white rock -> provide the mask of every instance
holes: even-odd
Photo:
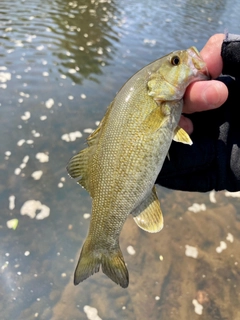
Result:
[[[226,240],[232,243],[234,242],[234,238],[232,234],[230,233],[229,232],[226,238]]]
[[[70,141],[74,141],[78,138],[81,138],[82,136],[81,132],[79,131],[74,131],[76,132],[71,132],[69,133]]]
[[[240,191],[235,192],[231,192],[227,191],[225,192],[225,196],[230,197],[238,197],[236,198],[240,197]]]
[[[14,171],[15,175],[19,175],[21,173],[21,169],[20,168],[16,168]]]
[[[83,130],[85,134],[86,133],[90,133],[90,135],[93,131],[94,133],[94,130],[90,128],[87,128]]]
[[[205,211],[206,209],[206,205],[204,204],[200,204],[194,203],[193,205],[188,208],[188,210],[193,212],[196,213],[201,211]]]
[[[40,204],[42,205],[38,208],[40,211],[36,216],[36,218],[37,220],[41,220],[47,218],[50,214],[50,208],[47,206],[43,204]]]
[[[71,141],[70,140],[69,134],[67,132],[65,135],[64,133],[61,137],[61,139],[67,142]]]
[[[200,304],[198,302],[195,298],[193,301],[192,299],[192,302],[195,308],[194,309],[195,313],[199,315],[202,315],[203,310],[203,306]]]
[[[20,166],[20,169],[23,169],[27,166],[25,165],[27,164],[24,163],[20,164],[19,168]]]
[[[22,146],[25,142],[25,139],[22,139],[18,141],[17,144],[18,146]]]
[[[20,210],[21,215],[27,215],[32,219],[36,217],[37,220],[41,220],[49,216],[50,214],[50,208],[43,204],[39,201],[33,200],[27,200],[23,205]],[[37,211],[40,211],[37,215],[36,214]]]
[[[32,200],[27,200],[23,205],[20,210],[21,215],[26,215],[33,219],[36,215],[36,211],[41,207],[41,203],[40,201]]]
[[[23,159],[23,161],[22,162],[26,164],[29,160],[29,156],[27,154]]]
[[[215,190],[212,190],[209,194],[209,196],[210,202],[214,203],[218,202],[216,200],[215,194],[216,194]]]
[[[82,133],[79,131],[74,131],[76,132],[72,132],[64,134],[61,137],[61,139],[68,142],[73,141],[74,141],[78,138],[81,138],[82,137]]]
[[[24,113],[25,114],[21,116],[22,121],[23,120],[27,120],[30,119],[31,115],[32,114],[28,111],[27,111]]]
[[[195,258],[195,260],[198,256],[198,252],[197,248],[192,246],[186,245],[185,246],[186,250],[185,251],[185,255],[189,257]]]
[[[9,197],[9,209],[12,210],[15,208],[15,197],[16,196],[12,195],[10,196]]]
[[[43,171],[39,170],[38,171],[34,171],[31,175],[34,180],[38,180],[42,177]]]
[[[37,153],[35,157],[36,157],[36,159],[40,160],[38,161],[42,163],[50,161],[49,160],[49,156],[45,153],[40,153],[42,152],[38,153]]]
[[[133,245],[132,247],[131,245],[127,247],[127,252],[131,255],[135,255],[136,252],[134,248],[133,249]]]
[[[227,246],[226,242],[222,241],[220,241],[220,246],[216,248],[216,252],[219,253],[220,253],[227,248]]]
[[[88,319],[91,320],[103,320],[98,316],[98,312],[96,308],[86,305],[85,305],[83,309],[86,314]]]
[[[51,109],[54,104],[54,101],[51,97],[50,99],[48,99],[45,103],[46,108],[50,109],[50,107]]]

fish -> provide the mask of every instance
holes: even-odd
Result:
[[[142,229],[151,233],[159,232],[163,227],[163,217],[156,191],[155,182],[170,148],[172,140],[189,145],[193,144],[191,138],[178,124],[182,111],[184,94],[187,87],[192,82],[209,79],[207,67],[196,48],[192,47],[185,50],[174,51],[149,64],[136,73],[124,84],[108,107],[105,115],[96,129],[87,139],[87,147],[79,152],[71,158],[67,166],[68,174],[88,191],[92,199],[92,210],[88,234],[82,247],[79,259],[74,274],[74,285],[78,284],[100,270],[114,282],[124,288],[128,287],[129,281],[129,275],[119,243],[119,236],[127,217],[131,214],[137,225]]]

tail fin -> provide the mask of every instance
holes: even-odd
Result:
[[[113,281],[117,284],[124,288],[128,287],[129,280],[128,271],[126,267],[122,253],[119,247],[113,251],[109,252],[104,252],[91,250],[86,241],[83,246],[77,266],[75,270],[74,277],[74,285],[78,284],[89,277],[95,273],[99,271],[100,265],[102,266],[102,271]]]

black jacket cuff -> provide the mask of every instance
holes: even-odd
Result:
[[[240,77],[240,35],[228,34],[226,34],[226,38],[223,42],[222,47],[221,54],[223,62],[223,67],[222,74],[234,76],[232,77]]]

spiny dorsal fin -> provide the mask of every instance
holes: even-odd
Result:
[[[90,146],[94,145],[96,140],[99,135],[99,133],[101,129],[101,125],[103,120],[101,122],[94,132],[93,132],[88,136],[87,141],[88,145]]]
[[[109,105],[105,114],[95,131],[91,133],[87,139],[87,142],[89,146],[91,146],[95,144],[96,142],[103,125],[105,121],[108,117],[108,115],[110,112],[110,111],[112,108],[114,101],[112,101],[110,105]]]
[[[69,162],[67,166],[67,170],[70,176],[75,179],[79,179],[76,181],[83,186],[90,194],[91,196],[91,190],[90,192],[88,184],[89,178],[89,174],[88,170],[89,166],[88,167],[89,160],[94,152],[99,136],[100,133],[104,123],[108,116],[113,105],[114,100],[109,106],[106,113],[96,130],[92,133],[91,133],[87,139],[88,147],[84,149],[72,157]]]
[[[174,131],[174,135],[173,140],[177,142],[180,142],[185,144],[192,145],[193,143],[187,132],[183,129],[181,127],[177,126],[177,127]]]
[[[160,231],[163,227],[163,219],[162,212],[160,207],[160,203],[157,196],[155,186],[154,186],[151,193],[133,212],[134,220],[139,227],[144,230],[151,233],[155,233]]]
[[[91,193],[88,187],[88,163],[91,150],[91,147],[89,147],[84,149],[72,157],[69,162],[67,166],[67,170],[69,174],[72,178],[77,179],[77,183],[81,184],[87,191],[91,194]]]

